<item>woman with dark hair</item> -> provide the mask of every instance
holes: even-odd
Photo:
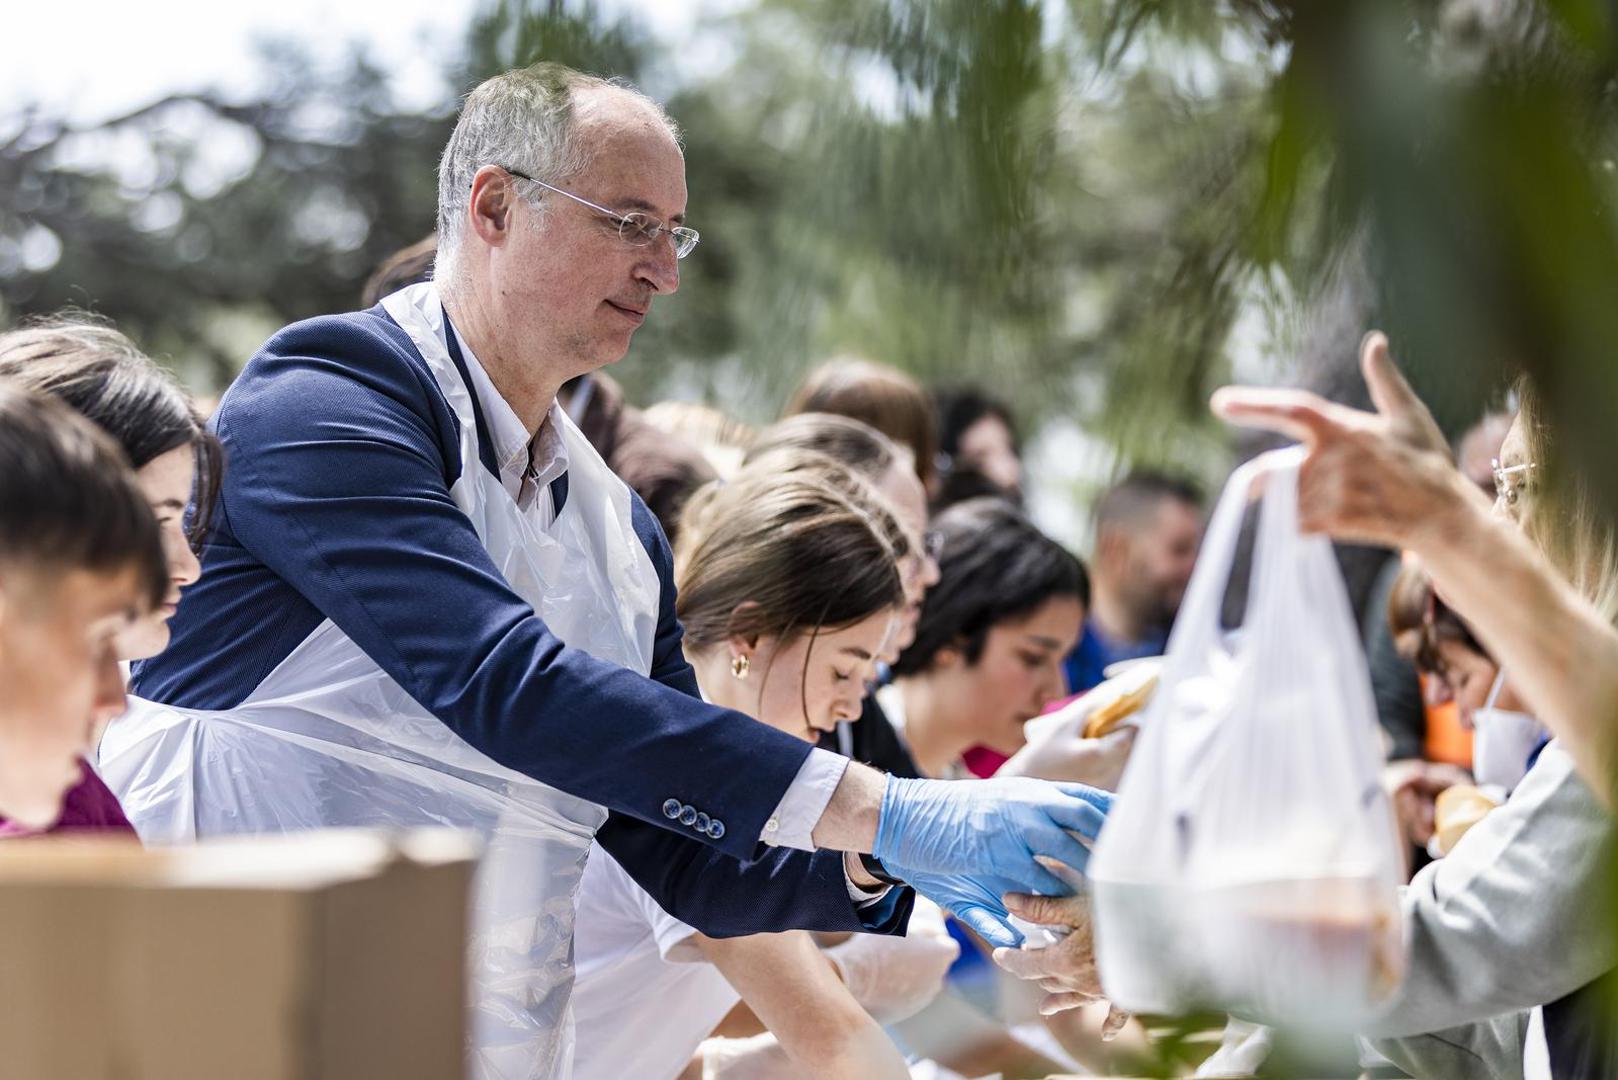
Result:
[[[939,423],[940,510],[981,492],[984,485],[1015,501],[1021,500],[1023,471],[1020,443],[1009,407],[975,386],[956,386],[939,389],[934,396]]]
[[[168,620],[176,611],[183,589],[200,577],[199,550],[208,528],[222,473],[222,450],[193,404],[172,378],[114,327],[82,317],[57,317],[0,335],[0,377],[37,393],[59,399],[109,434],[123,451],[159,525],[168,569],[168,587],[159,607],[131,624],[120,636],[116,646],[120,661],[144,660],[163,651],[169,640]],[[82,780],[69,794],[57,828],[133,831],[113,796],[88,764],[81,762]]]
[[[1061,664],[1078,640],[1089,595],[1089,579],[1081,561],[1037,529],[1022,512],[1001,499],[985,498],[958,504],[936,518],[933,529],[940,537],[940,580],[927,595],[914,641],[894,666],[894,682],[877,694],[885,712],[901,731],[924,776],[966,777],[961,757],[968,748],[981,744],[1009,757],[1023,745],[1023,725],[1066,691]]]

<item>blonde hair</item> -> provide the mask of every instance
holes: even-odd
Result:
[[[1562,574],[1610,622],[1618,622],[1618,529],[1580,471],[1568,467],[1548,425],[1544,400],[1531,380],[1524,376],[1516,387],[1520,402],[1518,419],[1525,441],[1528,462],[1534,465],[1531,483],[1527,485],[1520,523],[1524,532]]]
[[[737,472],[757,435],[752,427],[714,407],[702,403],[679,401],[665,401],[654,404],[643,411],[642,416],[653,427],[684,440],[698,450],[721,478],[729,477]]]

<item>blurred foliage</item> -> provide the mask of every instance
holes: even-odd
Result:
[[[1451,431],[1469,421],[1517,363],[1540,375],[1579,455],[1612,453],[1596,437],[1618,394],[1618,368],[1605,358],[1618,310],[1606,297],[1618,274],[1612,213],[1614,8],[1597,0],[759,0],[705,15],[685,56],[674,56],[630,13],[610,16],[590,2],[489,0],[474,17],[438,108],[407,114],[362,50],[332,65],[289,43],[265,52],[266,90],[251,102],[180,94],[84,130],[33,110],[0,118],[0,317],[81,305],[109,314],[155,351],[178,357],[190,378],[218,388],[265,334],[288,320],[351,306],[370,266],[431,228],[435,165],[460,95],[490,73],[545,57],[640,83],[666,102],[686,134],[692,221],[705,233],[675,301],[661,305],[618,372],[636,399],[703,395],[753,420],[766,419],[813,362],[846,351],[897,364],[927,379],[977,379],[1009,399],[1030,427],[1058,415],[1103,438],[1123,457],[1216,468],[1226,436],[1206,419],[1206,394],[1233,371],[1288,377],[1352,399],[1358,329],[1381,320]]]

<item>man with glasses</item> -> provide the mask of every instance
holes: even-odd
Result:
[[[622,358],[657,298],[674,292],[699,235],[687,226],[684,162],[673,121],[640,93],[547,63],[491,79],[470,95],[440,165],[437,280],[404,288],[367,311],[310,320],[284,329],[263,347],[223,399],[214,421],[230,460],[202,582],[185,595],[168,653],[137,668],[134,692],[156,702],[125,725],[117,771],[141,831],[171,838],[325,825],[449,824],[479,830],[489,839],[474,929],[475,1062],[484,1076],[566,1075],[573,893],[593,835],[674,916],[715,937],[788,928],[901,932],[915,885],[1001,943],[1014,941],[998,897],[1013,890],[1062,891],[1036,854],[1083,866],[1086,850],[1072,834],[1097,832],[1107,800],[1092,791],[1019,780],[962,785],[890,778],[702,701],[681,650],[668,545],[645,507],[608,471],[554,401],[562,382]]]

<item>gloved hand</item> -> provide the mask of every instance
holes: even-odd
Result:
[[[889,870],[959,918],[993,944],[1014,946],[1022,936],[1007,925],[1000,897],[1008,892],[1064,895],[1071,891],[1055,874],[1035,861],[1038,855],[1084,871],[1089,851],[1072,833],[1094,839],[1112,802],[1109,794],[1078,784],[1059,785],[1026,777],[967,781],[919,780],[889,776],[886,781],[873,853]]]
[[[846,941],[823,951],[837,969],[853,998],[880,1023],[888,1024],[909,1018],[930,1003],[942,988],[948,970],[959,954],[959,946],[946,930],[940,909],[924,897],[917,897],[905,936],[854,934]]]
[[[1028,742],[996,772],[997,777],[1029,776],[1058,781],[1078,782],[1109,791],[1116,790],[1123,770],[1128,761],[1137,729],[1128,724],[1098,738],[1086,738],[1081,734],[1092,709],[1079,709],[1071,707],[1060,715],[1062,719],[1037,733],[1028,733]],[[1084,703],[1082,698],[1074,706]]]

